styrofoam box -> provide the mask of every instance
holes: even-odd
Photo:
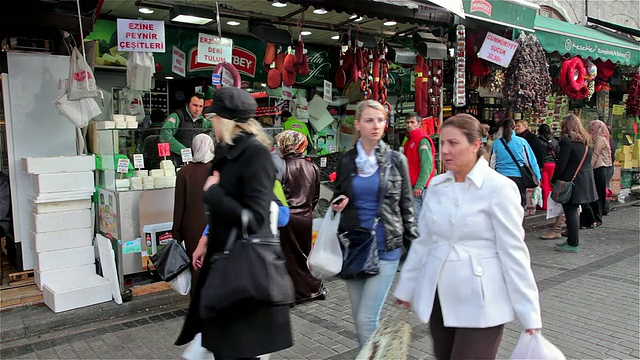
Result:
[[[74,229],[59,231],[39,233],[31,233],[34,238],[35,249],[37,253],[67,249],[92,245],[92,234],[91,227]]]
[[[41,233],[45,232],[58,231],[80,228],[91,227],[91,210],[77,210],[75,211],[71,211],[40,214],[33,214],[35,218],[34,224],[35,224],[34,228],[36,233]]]
[[[79,266],[61,269],[48,271],[40,271],[37,269],[34,270],[34,274],[35,282],[39,289],[42,290],[43,285],[55,282],[77,278],[95,274],[96,272],[95,264],[88,264]]]
[[[85,199],[74,200],[66,201],[58,201],[38,203],[34,203],[35,212],[39,214],[71,211],[91,209],[91,201],[90,197]]]
[[[112,299],[111,286],[109,281],[96,274],[82,277],[45,284],[43,287],[43,295],[44,303],[56,313],[83,307],[109,301]]]
[[[81,155],[79,156],[44,157],[35,157],[23,158],[23,164],[26,172],[32,174],[58,173],[71,172],[83,172],[95,170],[95,157],[92,155]]]
[[[33,176],[33,185],[36,193],[51,193],[73,191],[90,191],[94,189],[94,175],[92,171],[88,171],[86,172],[74,172],[50,174],[41,174]]]
[[[36,254],[36,269],[43,271],[49,271],[95,263],[95,250],[93,246],[84,246],[82,247],[60,250],[41,252]]]

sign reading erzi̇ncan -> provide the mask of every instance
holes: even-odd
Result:
[[[118,51],[141,52],[165,52],[165,42],[164,21],[152,21],[123,19],[117,19]]]

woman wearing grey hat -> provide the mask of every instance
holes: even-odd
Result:
[[[175,345],[182,345],[191,341],[198,333],[202,333],[202,346],[212,352],[216,359],[249,359],[293,346],[288,305],[277,306],[256,304],[249,306],[231,305],[212,317],[203,318],[199,311],[201,301],[200,296],[210,269],[210,260],[213,254],[222,252],[232,230],[241,224],[241,211],[249,210],[253,218],[248,227],[249,234],[271,236],[269,217],[275,179],[275,167],[269,151],[270,138],[253,118],[257,105],[252,96],[246,91],[235,88],[224,88],[217,91],[207,115],[211,118],[218,144],[212,164],[212,173],[204,184],[204,200],[209,212],[209,237],[203,237],[193,255],[192,260],[195,269],[200,269],[201,274],[183,328]]]

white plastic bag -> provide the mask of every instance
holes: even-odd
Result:
[[[212,352],[211,352],[202,346],[202,334],[198,333],[190,343],[187,346],[184,352],[182,353],[181,358],[185,360],[214,360],[214,356]]]
[[[295,101],[295,111],[294,115],[297,120],[304,122],[308,122],[309,118],[308,105],[308,101],[302,96],[298,94]]]
[[[191,285],[191,273],[189,267],[181,272],[178,276],[171,280],[171,288],[177,292],[182,295],[188,295],[190,291]]]
[[[547,199],[547,210],[546,219],[551,219],[563,214],[564,212],[562,205],[552,200],[550,192]]]
[[[132,90],[126,87],[120,91],[120,113],[126,115],[134,115],[137,117],[137,121],[141,122],[145,115],[145,112],[143,100],[143,95],[142,91],[136,90]]]
[[[545,338],[542,335],[539,331],[532,335],[530,335],[523,331],[510,358],[512,360],[526,360],[530,359],[541,360],[566,360],[566,358],[559,349]]]
[[[330,207],[326,213],[313,248],[312,249],[307,260],[307,265],[312,275],[318,279],[325,279],[337,274],[342,270],[343,257],[338,238],[338,228],[340,221],[341,213],[335,213]]]
[[[531,195],[531,205],[534,206],[538,206],[542,207],[543,205],[542,192],[542,188],[538,185],[533,191]]]
[[[83,98],[76,101],[70,101],[67,94],[65,94],[52,103],[56,106],[56,107],[61,115],[66,117],[78,128],[83,128],[87,126],[90,120],[102,113],[97,103],[93,98]]]
[[[94,76],[90,67],[84,57],[76,47],[74,47],[70,59],[69,79],[68,84],[69,87],[68,92],[68,97],[71,101],[99,96],[96,85]]]

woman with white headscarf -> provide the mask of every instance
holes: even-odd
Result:
[[[177,174],[175,193],[173,221],[173,238],[180,242],[184,241],[187,253],[191,257],[207,224],[203,196],[203,188],[206,180],[211,172],[211,162],[214,157],[214,144],[212,138],[206,134],[197,134],[192,141],[192,152],[193,162],[184,165]],[[197,282],[198,272],[191,267],[192,279],[192,290]]]

